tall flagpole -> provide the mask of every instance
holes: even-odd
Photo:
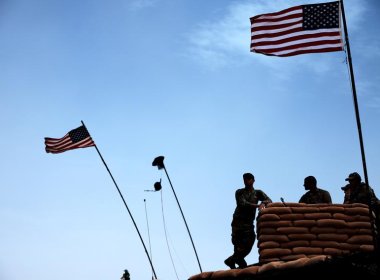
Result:
[[[159,170],[160,169],[164,169],[165,172],[171,187],[176,200],[179,208],[186,227],[187,231],[189,235],[190,240],[193,247],[194,251],[198,264],[200,271],[202,274],[202,270],[198,255],[192,238],[191,234],[184,215],[181,207],[174,189],[167,171],[163,161],[164,161],[164,156],[160,156],[155,158],[152,164],[152,166],[157,166]]]
[[[368,177],[366,163],[364,148],[360,118],[358,104],[356,92],[356,88],[355,84],[354,75],[352,64],[352,60],[351,56],[349,40],[347,29],[345,14],[343,0],[340,0],[342,15],[344,31],[345,39],[346,43],[347,57],[349,68],[350,76],[352,87],[352,89],[354,104],[356,118],[359,137],[360,145],[362,160],[364,176],[366,185],[369,187]]]
[[[95,147],[99,155],[109,174],[121,198],[128,212],[133,223],[138,234],[145,251],[146,254],[150,263],[151,268],[155,278],[156,280],[157,278],[152,262],[145,245],[141,235],[139,231],[136,223],[122,194],[111,172],[103,158],[95,143]],[[81,121],[83,125],[86,129],[88,131],[83,121]]]
[[[371,202],[370,191],[370,186],[369,186],[367,170],[366,163],[364,148],[359,112],[355,83],[354,76],[353,68],[348,35],[344,7],[343,0],[340,0],[342,15],[344,31],[345,38],[346,42],[347,56],[349,67],[351,83],[352,83],[352,88],[354,104],[357,123],[358,132],[359,136],[362,159],[363,169],[366,186],[368,194],[369,217],[371,221],[371,224],[374,241],[374,247],[376,252],[378,252],[379,242],[376,229],[375,220],[373,216],[373,207]]]

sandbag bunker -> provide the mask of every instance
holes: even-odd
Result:
[[[281,260],[294,260],[305,257],[313,257],[318,255],[335,256],[339,256],[356,252],[370,252],[374,250],[374,241],[370,215],[368,206],[363,204],[329,204],[273,203],[261,211],[257,219],[258,244],[259,252],[259,262],[262,263]]]
[[[363,204],[322,204],[282,203],[275,202],[270,204],[257,215],[257,245],[259,252],[259,263],[243,269],[233,269],[205,272],[190,277],[189,280],[208,279],[255,279],[266,272],[300,268],[323,262],[330,258],[350,255],[354,253],[374,252],[374,232],[372,226],[370,212],[368,206]]]

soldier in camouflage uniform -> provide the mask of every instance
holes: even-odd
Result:
[[[347,185],[341,188],[345,192],[344,200],[344,204],[359,203],[365,204],[369,206],[373,205],[373,206],[377,204],[378,200],[372,188],[365,183],[361,181],[361,176],[356,172],[352,172],[345,180],[349,182]]]
[[[345,180],[349,182],[347,185],[341,188],[345,193],[344,200],[344,204],[360,203],[368,205],[369,207],[375,215],[374,224],[375,222],[374,234],[376,245],[379,249],[380,241],[380,202],[376,196],[373,189],[365,183],[361,181],[361,176],[356,172],[352,172]]]
[[[256,238],[255,230],[253,224],[256,214],[256,208],[262,209],[267,203],[271,203],[271,200],[263,191],[254,189],[253,185],[255,181],[254,176],[250,173],[244,173],[243,178],[245,188],[238,189],[235,193],[236,204],[237,204],[233,215],[233,219],[231,224],[232,228],[231,240],[234,247],[234,253],[223,262],[232,269],[236,268],[236,263],[241,268],[247,267],[247,264],[244,258],[250,253]],[[263,202],[259,205],[258,205],[259,201]]]
[[[315,177],[313,176],[309,176],[304,179],[304,186],[305,190],[309,190],[300,198],[299,203],[314,204],[323,203],[332,204],[332,202],[330,194],[328,191],[321,189],[317,187],[317,181]]]

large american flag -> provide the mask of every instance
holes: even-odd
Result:
[[[295,6],[278,12],[258,15],[251,18],[251,43],[250,50],[253,52],[275,56],[290,56],[309,53],[331,52],[336,51],[342,51],[344,46],[341,34],[340,21],[340,6],[339,1],[316,4]]]
[[[80,148],[84,148],[88,147],[95,146],[95,144],[85,126],[83,125],[79,127],[68,132],[64,137],[60,138],[53,138],[45,137],[45,149],[47,153],[61,153],[70,150]]]

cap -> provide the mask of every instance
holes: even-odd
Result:
[[[255,180],[254,175],[250,173],[244,173],[243,175],[243,179],[251,179]]]
[[[349,176],[344,180],[347,181],[356,180],[354,179],[361,181],[361,176],[356,172],[352,172],[354,173],[350,173]]]
[[[304,182],[304,186],[307,185],[311,185],[309,184],[313,185],[316,185],[317,183],[317,181],[315,177],[313,176],[307,176],[306,178],[305,176]]]

